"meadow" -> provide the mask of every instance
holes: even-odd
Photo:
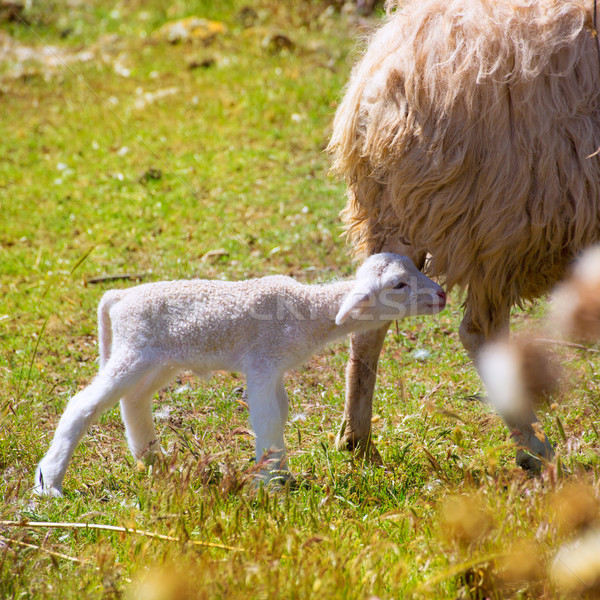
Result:
[[[296,483],[275,491],[253,490],[253,444],[240,374],[218,373],[206,382],[184,375],[155,399],[155,419],[166,460],[148,467],[135,462],[128,451],[117,406],[101,418],[78,447],[65,480],[63,499],[33,496],[33,474],[69,398],[90,381],[97,369],[96,306],[104,290],[151,281],[192,277],[234,279],[281,273],[312,283],[350,275],[355,267],[337,215],[344,205],[344,185],[330,176],[326,147],[334,111],[365,33],[382,17],[359,18],[334,1],[304,0],[300,2],[180,0],[60,2],[53,0],[0,13],[0,369],[0,598],[138,598],[146,600],[213,598],[563,598],[596,597],[600,586],[599,552],[570,561],[569,544],[599,523],[600,375],[597,347],[555,344],[562,368],[559,390],[539,414],[558,457],[536,478],[517,469],[508,430],[483,401],[484,388],[458,338],[462,296],[456,290],[440,316],[401,321],[390,330],[380,364],[372,435],[385,464],[383,469],[333,448],[343,411],[346,343],[327,348],[285,379],[291,406],[285,438]],[[514,330],[535,329],[547,310],[545,301],[513,315]],[[165,25],[192,16],[202,17],[190,39],[179,40]]]

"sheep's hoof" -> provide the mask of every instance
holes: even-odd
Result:
[[[357,458],[365,460],[369,463],[376,466],[384,466],[383,460],[376,446],[369,437],[365,443],[359,442],[355,450]]]
[[[513,431],[513,436],[516,442],[519,447],[516,454],[516,464],[524,470],[533,474],[537,474],[541,472],[545,464],[552,460],[554,453],[553,448],[538,421],[533,423],[523,426],[517,431]]]
[[[520,468],[529,473],[533,475],[539,474],[542,470],[544,463],[538,458],[523,449],[518,449],[516,455],[516,463]]]
[[[335,440],[335,446],[336,450],[341,451],[347,450],[352,451],[354,448],[354,440],[352,436],[348,433],[346,429],[347,423],[346,419],[343,419],[339,430]]]
[[[365,460],[370,463],[377,466],[383,466],[383,461],[375,445],[372,440],[370,434],[366,439],[362,438],[358,438],[350,432],[347,431],[347,423],[344,418],[335,441],[335,446],[338,451],[348,451],[353,452],[358,459]]]

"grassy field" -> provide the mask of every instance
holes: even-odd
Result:
[[[461,300],[456,294],[440,317],[408,320],[391,329],[380,366],[372,433],[388,469],[377,468],[335,450],[332,442],[342,416],[346,344],[329,348],[286,379],[291,405],[286,441],[298,487],[271,493],[251,490],[253,444],[239,375],[219,373],[207,382],[184,376],[158,397],[155,420],[168,460],[153,467],[137,466],[129,454],[117,407],[101,418],[75,452],[60,500],[32,496],[33,474],[69,398],[91,380],[97,368],[96,306],[104,290],[145,281],[194,277],[235,279],[275,273],[289,274],[303,281],[325,281],[352,273],[353,265],[342,238],[338,213],[344,203],[344,185],[328,177],[327,143],[332,117],[352,64],[356,39],[363,32],[354,19],[324,1],[303,2],[178,0],[166,6],[157,0],[44,2],[0,24],[0,42],[6,50],[0,63],[0,469],[0,598],[138,598],[146,600],[213,598],[578,598],[599,580],[597,554],[569,563],[568,544],[597,520],[600,378],[596,349],[558,348],[564,368],[560,391],[541,416],[561,460],[537,478],[529,478],[514,466],[514,452],[506,428],[476,396],[482,386],[457,337]],[[219,22],[190,41],[170,44],[161,26],[192,14]],[[529,312],[514,315],[514,329],[532,328],[544,315],[544,303]]]

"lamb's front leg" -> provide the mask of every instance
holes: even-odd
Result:
[[[335,444],[338,449],[357,450],[360,456],[366,456],[376,463],[381,464],[381,459],[378,452],[371,439],[372,404],[377,372],[378,359],[390,324],[387,323],[378,329],[351,335],[350,356],[346,371],[346,397],[343,422]]]
[[[247,389],[247,396],[251,423],[256,439],[256,459],[258,464],[266,458],[266,465],[261,474],[262,479],[268,481],[280,471],[287,471],[285,456],[284,430],[288,412],[288,399],[283,384],[282,375],[278,373],[274,375],[257,372],[248,374]]]

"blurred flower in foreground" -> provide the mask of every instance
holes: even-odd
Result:
[[[197,597],[193,595],[189,579],[176,567],[171,568],[163,567],[153,567],[148,571],[134,581],[127,596],[128,600],[191,600]]]
[[[488,392],[488,398],[494,409],[506,419],[519,419],[547,399],[557,388],[559,370],[550,354],[541,342],[527,336],[521,336],[510,342],[499,342],[488,345],[483,350],[480,357],[480,371]]]
[[[577,483],[570,483],[558,491],[552,498],[550,502],[550,514],[552,518],[552,522],[557,528],[560,533],[565,534],[575,533],[595,525],[600,525],[600,502],[595,496],[592,487]]]
[[[598,598],[600,593],[600,530],[592,530],[572,542],[563,545],[550,566],[550,577],[557,586],[561,592],[568,594],[572,598]]]
[[[551,311],[549,320],[553,327],[563,336],[592,342],[599,341],[600,335],[600,246],[596,245],[585,251],[575,264],[570,278],[557,287],[552,296]]]
[[[492,517],[479,500],[470,496],[450,496],[443,505],[440,516],[440,527],[442,536],[451,542],[456,542],[460,544],[470,544],[482,538],[491,531],[493,524]]]
[[[515,585],[539,580],[544,562],[544,555],[540,548],[537,544],[530,542],[525,542],[518,545],[511,547],[504,557],[497,562],[496,569],[497,577],[500,582],[505,585]]]

